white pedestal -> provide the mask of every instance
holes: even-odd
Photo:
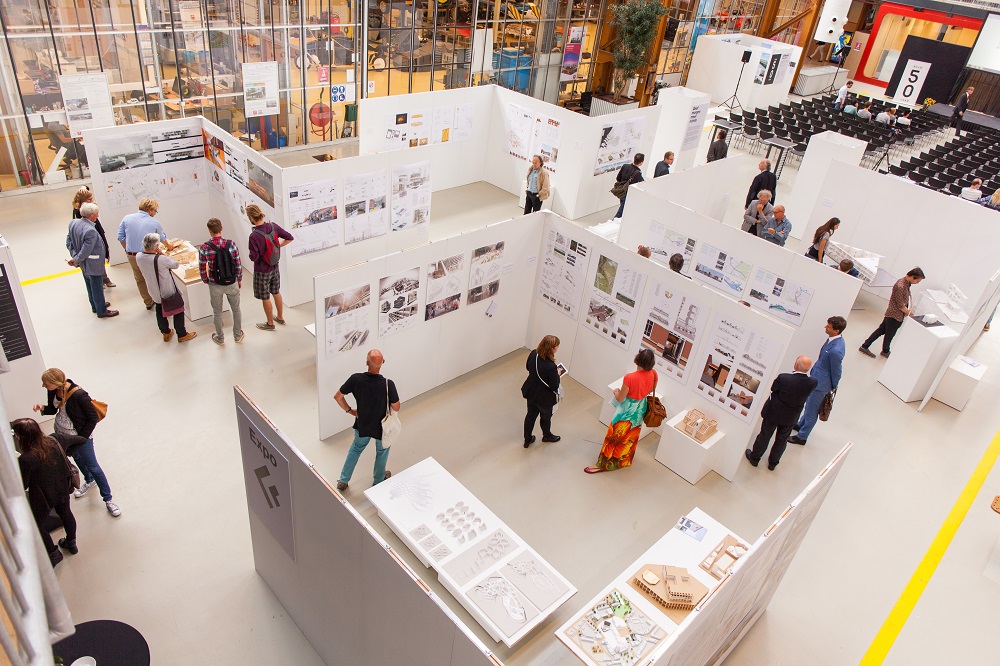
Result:
[[[610,404],[610,400],[614,398],[614,390],[622,387],[624,376],[608,385],[608,393],[606,399],[603,403],[599,419],[602,424],[606,426],[610,426],[616,409]],[[653,428],[643,425],[640,436],[640,440],[652,433],[662,434],[663,425]],[[656,397],[663,401],[663,395],[657,392]]]
[[[800,72],[793,93],[804,96],[817,94],[827,88],[833,83],[835,88],[839,90],[846,82],[848,78],[848,70],[844,68],[839,69],[834,66],[826,66],[811,68],[803,68]]]
[[[174,282],[184,299],[185,305],[185,317],[192,321],[212,316],[213,312],[211,305],[208,285],[200,280],[186,284],[175,272],[171,271]],[[229,311],[230,307],[227,298],[223,298],[223,311]]]
[[[815,227],[809,228],[815,208],[823,203],[817,200],[831,163],[836,161],[854,165],[860,164],[868,143],[830,131],[826,131],[812,136],[809,141],[796,178],[794,188],[784,187],[779,183],[777,200],[785,205],[788,219],[792,220],[793,226],[790,235],[795,238],[811,238]]]
[[[718,431],[704,442],[698,442],[679,430],[675,426],[682,422],[687,412],[683,411],[668,421],[663,430],[654,458],[690,483],[695,484],[713,469],[719,447],[715,446],[724,438],[724,432]]]
[[[981,364],[974,367],[968,364],[962,357],[958,357],[952,362],[935,391],[933,398],[957,410],[962,411],[987,370],[987,366]]]
[[[650,153],[646,158],[648,174],[647,178],[651,178],[656,165],[667,151],[673,151],[675,155],[671,171],[675,173],[693,167],[697,157],[699,141],[702,137],[705,124],[709,117],[707,113],[712,97],[706,93],[684,87],[663,88],[659,93],[657,106],[662,109]],[[697,110],[704,105],[704,113],[698,115]]]
[[[879,377],[879,382],[905,402],[920,400],[925,396],[951,348],[957,340],[959,334],[945,325],[927,328],[907,316],[893,341],[890,358],[886,362]]]

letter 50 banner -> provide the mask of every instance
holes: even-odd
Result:
[[[258,517],[293,560],[295,559],[292,504],[289,467],[287,459],[271,442],[279,437],[263,423],[261,419],[254,419],[238,406],[238,423],[248,506],[249,510]]]

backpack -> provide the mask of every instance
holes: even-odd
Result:
[[[214,282],[219,285],[231,285],[237,282],[236,265],[232,254],[229,250],[229,240],[225,247],[220,248],[209,240],[205,245],[210,251],[214,252],[214,258],[211,276]]]
[[[265,249],[263,257],[265,262],[270,266],[274,266],[278,264],[280,259],[280,251],[279,238],[275,226],[272,222],[272,233],[268,234],[259,229],[264,225],[258,227],[254,227],[253,231],[263,236],[265,240]]]

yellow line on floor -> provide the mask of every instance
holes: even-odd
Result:
[[[883,663],[916,604],[920,598],[982,487],[987,477],[1000,455],[1000,431],[998,431],[976,467],[905,588],[860,662],[860,666],[876,666]]]
[[[72,268],[74,269],[37,278],[22,281],[20,285],[26,286],[50,280],[55,279],[74,274],[79,273],[80,269],[78,268]]]

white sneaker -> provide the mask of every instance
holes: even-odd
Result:
[[[83,497],[89,490],[96,486],[96,481],[89,481],[91,482],[86,482],[78,489],[74,491],[74,497],[79,498]]]
[[[117,517],[121,515],[121,511],[117,504],[112,501],[107,501],[106,506],[108,511],[112,517]]]

